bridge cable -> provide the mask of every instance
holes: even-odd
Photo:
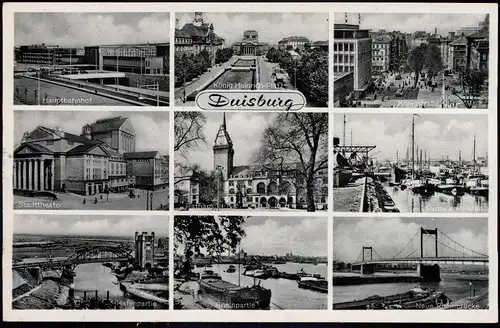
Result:
[[[375,251],[376,250],[372,248],[372,250],[379,258],[380,259],[384,258],[382,257]]]
[[[395,256],[392,257],[395,258],[401,254],[408,246],[413,240],[418,233],[420,231],[417,231],[406,245],[403,249],[398,252]]]
[[[426,242],[431,235],[426,233],[425,234],[427,235],[425,239],[423,240],[423,244],[424,246]],[[418,251],[418,247],[417,249],[415,249],[412,253],[407,256],[408,257],[414,253],[414,252]],[[422,248],[424,248],[423,245]]]
[[[468,255],[466,254],[467,253],[461,252],[458,250],[446,245],[442,242],[439,240],[437,240],[438,243],[455,252],[462,255]],[[470,251],[471,250],[464,247],[464,246],[457,243],[460,247],[461,246],[466,249]],[[435,238],[434,236],[431,237]]]
[[[450,240],[456,244],[460,246],[464,249],[470,251],[472,255],[472,253],[479,254],[479,255],[487,257],[488,255],[478,252],[477,252],[473,250],[468,248],[452,239],[443,232],[439,230],[441,233],[443,235]]]

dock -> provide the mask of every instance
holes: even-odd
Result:
[[[334,211],[341,212],[361,212],[363,207],[364,201],[364,195],[366,179],[359,179],[349,183],[343,187],[333,188],[333,207]]]

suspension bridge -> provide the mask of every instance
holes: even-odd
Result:
[[[438,229],[426,229],[421,227],[410,239],[406,245],[393,256],[389,257],[380,255],[372,246],[362,246],[362,249],[356,261],[350,265],[352,270],[358,270],[363,274],[375,274],[376,266],[391,265],[408,265],[410,266],[417,265],[418,274],[426,281],[440,281],[440,265],[487,265],[489,261],[488,255],[471,249],[454,240],[445,233]],[[433,243],[431,251],[426,243],[430,238]],[[419,235],[420,238],[415,238]]]

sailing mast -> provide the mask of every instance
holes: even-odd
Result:
[[[414,152],[415,151],[414,146],[414,114],[412,117],[412,143],[411,147],[412,157],[412,179],[413,181],[415,176],[414,172],[415,170],[414,155],[415,155]]]
[[[240,268],[241,262],[240,258],[241,254],[240,248],[240,244],[238,242],[238,286],[240,286]]]
[[[344,114],[343,117],[343,145],[345,148],[346,144],[346,114]]]
[[[476,149],[476,134],[474,134],[473,152],[473,171],[477,170],[476,169],[476,153],[475,155]]]
[[[399,164],[399,161],[398,150],[396,152],[396,166],[400,165]]]

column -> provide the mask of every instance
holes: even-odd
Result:
[[[17,175],[17,163],[15,159],[13,163],[14,164],[13,167],[13,189],[16,189]]]
[[[45,190],[45,170],[44,165],[44,161],[43,157],[40,161],[40,189],[41,191]]]
[[[34,161],[34,175],[33,186],[35,191],[38,191],[39,184],[38,183],[38,159],[37,159],[35,160]]]
[[[54,190],[55,171],[55,163],[54,159],[52,159],[51,164],[51,169],[50,167],[51,175],[51,189],[49,190]]]
[[[27,184],[26,169],[27,171],[26,166],[27,168],[26,160],[23,160],[22,163],[22,169],[23,173],[22,174],[23,176],[22,189],[27,189]]]

